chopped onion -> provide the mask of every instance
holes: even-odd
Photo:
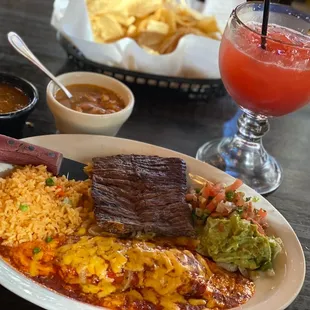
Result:
[[[82,223],[81,226],[81,227],[86,228],[94,221],[92,219],[88,219]]]
[[[249,275],[249,278],[253,281],[254,281],[260,278],[261,277],[261,273],[263,272],[255,271],[248,271]]]
[[[79,276],[79,277],[81,284],[86,284],[87,282],[87,268],[83,268],[80,273]]]
[[[72,205],[72,204],[71,200],[67,197],[66,196],[63,200],[64,205],[65,204],[69,204]]]
[[[216,211],[216,212],[220,213],[224,213],[226,211],[229,213],[235,209],[236,208],[235,204],[234,204],[231,202],[226,201],[226,202],[221,201],[217,206]]]
[[[89,227],[91,228],[88,229],[88,233],[92,236],[115,236],[114,234],[106,232],[96,224],[93,225]]]
[[[245,268],[239,267],[239,270],[242,275],[247,278],[249,278],[249,273],[247,269]]]
[[[238,266],[234,264],[226,263],[217,263],[218,266],[221,267],[226,270],[230,272],[236,272],[238,270]]]
[[[104,232],[103,229],[98,226],[98,225],[95,224],[89,227],[91,228],[88,229],[88,233],[93,236],[98,236],[102,234]]]
[[[126,291],[130,286],[131,282],[133,278],[133,273],[132,271],[128,271],[128,275],[127,280],[122,290],[122,291]]]
[[[270,277],[274,277],[275,276],[275,272],[274,269],[270,269],[266,271],[266,274]]]

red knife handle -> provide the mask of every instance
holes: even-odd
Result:
[[[27,143],[23,141],[2,135],[0,135],[0,162],[8,163],[14,165],[29,165],[27,164],[36,165],[46,165],[48,170],[56,176],[59,172],[63,157],[61,153],[41,147]]]

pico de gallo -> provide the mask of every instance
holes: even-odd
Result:
[[[282,250],[282,243],[280,239],[267,235],[268,222],[267,221],[267,211],[261,208],[255,208],[254,204],[258,201],[258,197],[247,197],[245,193],[237,190],[244,184],[241,180],[237,179],[231,184],[227,186],[222,183],[213,184],[207,180],[201,188],[192,188],[185,198],[191,207],[194,224],[197,229],[200,242],[198,249],[200,253],[211,258],[221,266],[231,271],[236,271],[238,268],[244,275],[248,275],[250,271],[268,271],[269,274],[273,274],[273,262],[275,258]]]

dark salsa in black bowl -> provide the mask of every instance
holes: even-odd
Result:
[[[17,138],[21,137],[24,125],[29,115],[34,109],[39,98],[38,92],[34,85],[22,78],[5,73],[0,73],[0,133]]]

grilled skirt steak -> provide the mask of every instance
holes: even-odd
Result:
[[[101,157],[93,158],[92,187],[92,195],[94,202],[94,207],[95,217],[98,225],[106,231],[117,234],[124,235],[141,232],[144,233],[153,233],[159,236],[194,236],[194,231],[191,218],[191,212],[189,207],[185,200],[185,196],[187,191],[186,176],[186,164],[182,159],[176,158],[163,158],[155,156],[129,155],[117,155],[115,156]]]

